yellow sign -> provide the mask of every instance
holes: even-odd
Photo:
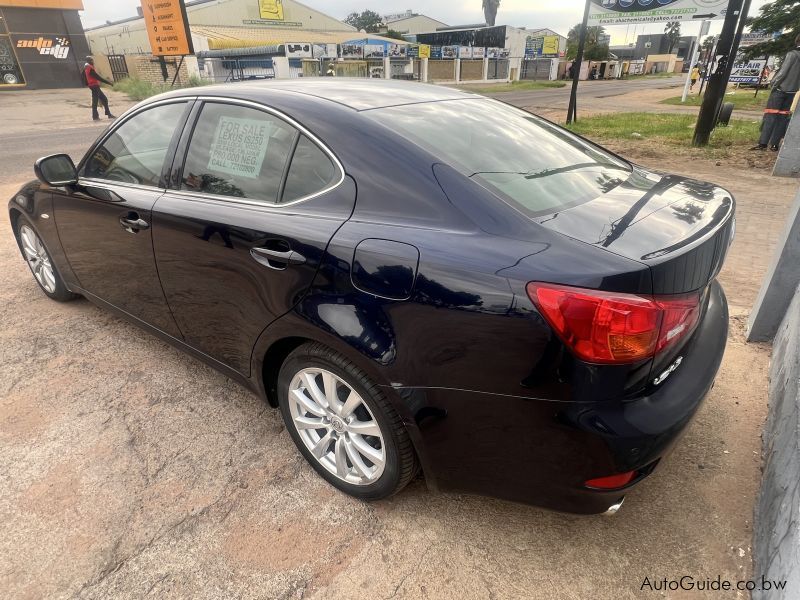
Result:
[[[419,47],[419,58],[430,58],[431,50],[431,46],[426,44],[420,44]]]
[[[259,6],[260,18],[266,20],[275,20],[284,21],[284,14],[282,0],[259,0]]]
[[[544,36],[543,38],[542,55],[545,56],[549,55],[558,56],[559,54],[559,36]]]
[[[185,7],[183,0],[141,0],[142,10],[153,56],[177,56],[190,55],[194,53]]]

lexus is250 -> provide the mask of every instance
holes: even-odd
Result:
[[[685,429],[713,383],[725,346],[728,322],[726,299],[717,278],[734,232],[734,201],[728,192],[712,184],[641,168],[546,120],[496,101],[446,88],[415,83],[321,78],[223,85],[170,92],[141,103],[115,122],[76,165],[65,155],[51,155],[36,162],[37,180],[24,186],[9,203],[10,220],[22,253],[43,292],[59,302],[82,296],[163,338],[251,389],[280,410],[289,434],[310,465],[333,486],[360,499],[380,499],[397,492],[420,472],[431,489],[479,493],[580,514],[614,511],[631,488],[652,473]]]

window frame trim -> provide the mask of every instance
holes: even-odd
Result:
[[[293,206],[331,192],[342,184],[347,176],[343,165],[335,154],[322,140],[300,123],[283,112],[258,102],[224,96],[196,96],[195,100],[201,103],[198,111],[191,122],[185,124],[184,130],[188,130],[188,137],[181,150],[182,156],[174,156],[179,170],[178,179],[182,183],[186,160],[196,127],[206,104],[225,104],[242,106],[270,114],[293,127],[297,133],[283,170],[278,200],[282,198],[286,179],[294,158],[297,143],[301,135],[305,135],[329,157],[338,171],[339,177],[331,184],[319,191],[286,203],[244,198],[219,194],[211,194],[171,188],[167,190],[170,194],[182,197],[221,201],[273,209]],[[173,165],[173,171],[177,165]]]

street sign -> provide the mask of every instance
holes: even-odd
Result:
[[[591,8],[589,16],[589,24],[593,26],[602,25],[645,23],[664,23],[674,21],[692,21],[704,19],[709,20],[723,19],[728,5],[728,0],[591,0]]]
[[[740,83],[755,85],[761,83],[761,76],[767,62],[765,59],[761,59],[744,62],[734,64],[729,79],[730,83]]]
[[[153,56],[182,56],[194,54],[184,0],[141,0],[142,10]]]

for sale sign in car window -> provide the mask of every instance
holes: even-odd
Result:
[[[257,178],[260,174],[271,134],[274,128],[273,124],[261,120],[221,116],[218,123],[209,156],[208,168],[213,171],[246,178]]]

